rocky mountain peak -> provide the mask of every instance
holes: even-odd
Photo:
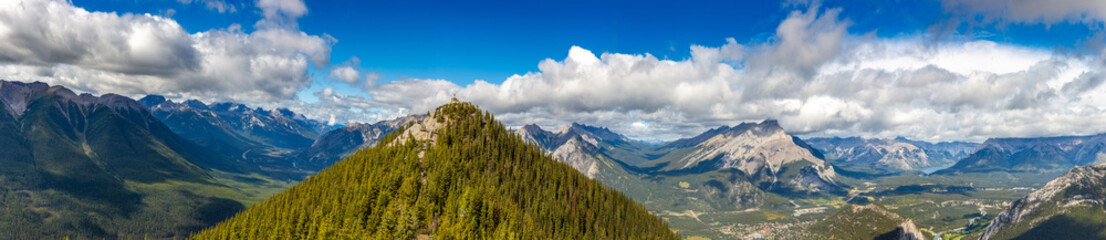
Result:
[[[194,99],[189,99],[191,100],[186,100],[183,104],[194,109],[208,110],[208,105],[204,103],[201,101]]]
[[[745,134],[752,134],[758,136],[767,136],[781,134],[786,134],[783,128],[779,126],[778,121],[774,120],[765,120],[759,123],[742,123],[732,128],[727,129],[723,134],[729,136],[733,136]]]
[[[137,102],[145,106],[150,107],[156,106],[166,102],[169,100],[165,97],[160,95],[148,95],[138,100]]]
[[[562,145],[551,152],[554,158],[571,166],[590,178],[594,178],[599,173],[598,160],[593,156],[598,152],[594,144],[589,143],[581,136],[572,136]]]
[[[689,146],[695,149],[689,154],[685,155],[670,165],[671,170],[690,169],[706,170],[728,168],[738,169],[761,182],[774,186],[779,183],[796,190],[809,191],[836,190],[836,173],[817,150],[812,149],[801,140],[785,132],[775,121],[767,120],[760,123],[743,123],[731,128],[722,127],[677,144],[696,144]],[[780,179],[783,166],[797,164],[803,169],[798,176],[791,176],[787,179]]]

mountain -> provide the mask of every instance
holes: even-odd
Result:
[[[220,103],[206,104],[197,100],[189,100],[179,103],[157,95],[149,95],[137,101],[151,110],[149,111],[176,133],[185,138],[208,148],[213,149],[229,157],[246,161],[272,169],[294,169],[288,158],[294,152],[309,148],[318,137],[330,128],[326,124],[310,119],[286,109],[267,110],[259,108],[250,108],[245,105],[236,103]]]
[[[820,239],[849,239],[910,240],[920,240],[927,239],[914,224],[912,220],[891,212],[881,205],[875,203],[866,205],[846,205],[836,212],[825,219],[811,226],[808,230],[820,236]]]
[[[1100,163],[1106,163],[1106,134],[1097,134],[1099,135],[1032,138],[996,138],[985,141],[974,153],[958,162],[948,169],[939,171],[936,174],[948,174],[1001,171],[1038,172],[1061,172],[1077,165],[1088,165]]]
[[[635,165],[647,161],[653,147],[640,141],[631,140],[625,136],[614,132],[604,127],[595,127],[577,123],[573,123],[568,126],[553,132],[547,131],[534,124],[526,125],[514,131],[519,134],[529,142],[534,142],[544,149],[554,151],[574,139],[578,143],[586,143],[594,147],[597,152],[613,157],[626,164]]]
[[[743,123],[731,128],[726,126],[710,130],[693,138],[681,139],[658,147],[669,153],[657,159],[638,166],[645,168],[652,168],[659,172],[700,172],[730,168],[740,170],[755,185],[766,190],[790,192],[817,192],[842,190],[836,180],[836,173],[831,165],[825,161],[821,153],[814,149],[798,138],[786,133],[773,119],[758,123]]]
[[[178,237],[212,224],[243,208],[247,198],[256,196],[231,185],[242,186],[240,181],[228,179],[232,176],[245,180],[263,182],[268,180],[251,176],[249,168],[190,142],[176,135],[141,105],[132,99],[114,94],[101,95],[77,94],[61,86],[50,86],[44,83],[25,83],[0,80],[0,150],[0,201],[0,232],[11,233],[10,237],[18,239],[59,239],[63,237],[100,238]]]
[[[616,168],[622,164],[632,165],[643,162],[645,158],[642,153],[647,152],[651,146],[640,142],[628,140],[630,139],[605,128],[589,126],[577,123],[572,124],[554,132],[547,131],[534,124],[527,125],[515,130],[516,134],[520,135],[525,141],[534,143],[552,154],[554,158],[572,166],[589,177],[594,178],[601,173],[608,173],[624,171]]]
[[[423,119],[426,115],[411,115],[400,118],[378,122],[374,124],[367,124],[355,123],[327,132],[320,137],[307,149],[298,154],[297,159],[294,163],[298,167],[318,170],[334,164],[335,162],[352,154],[359,149],[373,146],[389,133],[412,122]]]
[[[325,239],[452,239],[467,238],[524,239],[676,239],[665,223],[620,193],[545,155],[542,150],[510,132],[486,113],[467,103],[455,102],[440,107],[427,117],[392,133],[374,147],[363,149],[286,191],[258,204],[218,225],[192,237],[196,239],[263,239],[271,237]]]
[[[1049,182],[1043,187],[1012,203],[1010,207],[998,215],[985,230],[981,239],[1106,239],[1106,178],[1106,163],[1090,166],[1076,166],[1061,176]]]
[[[737,210],[761,206],[765,200],[765,194],[750,183],[741,172],[734,169],[725,169],[688,175],[660,173],[656,174],[632,165],[660,155],[656,147],[631,140],[606,128],[595,127],[575,123],[553,132],[547,131],[534,124],[524,126],[514,131],[526,141],[537,145],[554,158],[571,166],[590,178],[595,179],[622,192],[643,203],[649,209],[655,211],[686,211]],[[629,161],[623,159],[638,159]]]
[[[903,138],[885,139],[870,139],[858,137],[841,138],[834,137],[832,138],[813,138],[804,140],[809,144],[823,153],[830,160],[845,166],[856,165],[882,170],[900,171],[907,170],[916,170],[953,165],[956,161],[970,155],[979,144],[964,142],[948,142],[932,143],[920,141],[914,141]]]

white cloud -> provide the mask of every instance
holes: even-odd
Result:
[[[355,57],[351,57],[349,60],[339,65],[333,66],[330,69],[329,78],[338,80],[350,86],[368,91],[376,86],[376,81],[380,79],[381,77],[378,73],[368,72],[360,67],[361,63],[359,58]]]
[[[238,26],[190,34],[172,19],[147,14],[143,15],[90,12],[64,1],[27,0],[0,2],[0,69],[7,80],[38,81],[68,86],[79,91],[98,93],[115,93],[131,95],[162,94],[193,98],[210,98],[251,103],[289,99],[312,82],[307,70],[313,66],[326,66],[329,62],[331,46],[336,40],[327,36],[309,35],[289,27],[262,27],[251,33],[241,32]],[[293,4],[289,6],[278,4],[271,8],[283,16],[300,17],[307,11]]]
[[[206,9],[210,10],[214,10],[220,13],[232,13],[237,12],[237,7],[222,0],[179,0],[177,1],[183,4],[202,3]]]
[[[981,140],[990,137],[1064,135],[1106,132],[1106,105],[1100,102],[1106,93],[1102,86],[1098,56],[1079,56],[985,41],[929,42],[920,37],[884,39],[847,34],[848,21],[839,19],[839,9],[820,11],[793,12],[781,24],[769,42],[743,45],[730,38],[720,47],[691,46],[691,57],[683,60],[661,60],[649,54],[598,53],[573,46],[562,61],[547,59],[538,64],[539,71],[509,77],[500,84],[478,81],[463,87],[444,80],[408,80],[381,84],[367,93],[382,107],[422,112],[448,101],[453,94],[489,110],[511,126],[535,123],[548,127],[561,127],[573,121],[605,126],[639,139],[657,141],[691,136],[709,128],[771,118],[776,119],[790,132],[819,135],[890,137],[901,136],[925,140]]]
[[[297,23],[296,20],[301,17],[307,14],[308,10],[306,6],[302,0],[257,0],[256,6],[262,10],[263,19],[256,24],[259,27],[277,27],[286,26],[295,27]]]
[[[360,72],[351,66],[337,66],[332,68],[329,77],[337,79],[349,84],[357,84],[361,82],[361,76]]]

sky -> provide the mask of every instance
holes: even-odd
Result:
[[[660,142],[691,136],[718,126],[776,118],[788,132],[806,137],[832,136],[903,137],[928,141],[977,141],[997,137],[1031,137],[1106,133],[1106,89],[1103,85],[1106,2],[1090,0],[1031,1],[1021,0],[777,1],[400,1],[206,0],[0,0],[0,79],[45,82],[95,94],[116,93],[138,98],[153,93],[179,100],[232,101],[267,108],[286,108],[332,124],[379,121],[414,113],[426,113],[455,96],[491,112],[510,127],[535,123],[552,130],[575,122],[603,126],[641,141]]]

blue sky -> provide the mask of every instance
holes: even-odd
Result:
[[[562,57],[570,46],[582,46],[594,52],[649,53],[661,58],[682,59],[689,57],[689,45],[717,45],[732,37],[743,43],[767,41],[779,22],[791,11],[807,7],[771,1],[484,1],[477,3],[458,1],[305,1],[309,12],[299,20],[299,29],[311,35],[329,34],[338,40],[331,55],[331,64],[339,64],[353,57],[360,58],[363,68],[381,74],[384,81],[412,78],[443,79],[467,85],[477,78],[498,84],[511,75],[537,71],[536,63],[544,59]],[[842,16],[854,24],[848,31],[857,34],[871,33],[882,38],[923,35],[933,27],[945,24],[949,19],[938,1],[825,1],[824,8],[842,8]],[[135,13],[165,14],[172,9],[172,17],[188,31],[197,32],[239,24],[248,32],[262,17],[251,1],[226,1],[237,6],[238,12],[220,12],[204,8],[202,4],[183,4],[173,1],[135,0],[75,0],[74,4],[90,10]],[[982,39],[1048,49],[1058,48],[1073,49],[1089,34],[1091,28],[1082,24],[1064,22],[1053,24],[992,24],[977,26],[960,24],[949,38]]]
[[[636,138],[655,141],[684,137],[712,127],[776,118],[791,132],[808,135],[892,137],[904,136],[927,140],[976,140],[999,136],[1038,136],[1106,132],[1098,115],[1105,116],[1102,61],[1104,2],[1075,0],[1011,2],[1002,0],[800,1],[420,1],[166,0],[25,0],[0,7],[0,32],[10,32],[0,42],[0,72],[5,78],[67,85],[79,91],[132,95],[157,94],[210,101],[236,101],[266,107],[283,107],[338,124],[376,121],[427,110],[456,95],[480,105],[514,126],[532,123],[555,128],[575,121],[605,126]],[[1027,121],[1042,115],[1074,127],[1055,128]],[[1027,122],[1000,128],[990,126],[1013,122]]]

